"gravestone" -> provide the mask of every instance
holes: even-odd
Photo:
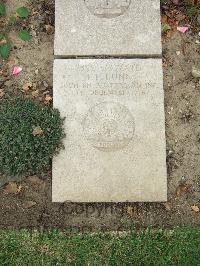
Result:
[[[53,159],[53,177],[52,196],[54,202],[72,201],[77,202],[88,202],[159,201],[165,201],[167,197],[167,184],[165,154],[165,129],[162,60],[158,59],[56,59],[54,65],[54,107],[58,108],[65,118],[65,126],[66,136],[64,144],[66,149]],[[100,11],[98,16],[109,16]],[[127,4],[121,11],[126,12]]]
[[[162,63],[161,50],[160,0],[145,1],[126,0],[56,0],[55,29],[55,56],[61,59],[56,59],[54,65],[54,107],[58,108],[65,118],[65,125],[66,137],[64,141],[65,149],[53,159],[52,197],[54,202],[62,202],[67,201],[82,202],[165,201],[167,197],[167,180],[165,156],[165,128]],[[100,55],[114,57],[107,59],[96,59]],[[71,57],[85,57],[85,59],[65,59]],[[93,59],[86,58],[92,55]]]
[[[98,55],[121,56],[125,55],[132,56],[157,56],[161,55],[161,40],[160,13],[160,0],[145,0],[141,1],[135,0],[56,0],[55,3],[55,55],[59,57],[74,56],[94,56]]]

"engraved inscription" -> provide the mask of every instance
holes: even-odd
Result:
[[[131,0],[84,0],[85,4],[92,14],[99,17],[104,18],[114,18],[124,14],[129,7],[131,3]]]
[[[92,107],[88,112],[83,122],[83,128],[85,137],[90,144],[95,148],[102,151],[107,152],[119,150],[125,148],[129,144],[133,137],[135,129],[135,124],[134,119],[131,113],[128,108],[118,103],[112,102],[103,102]]]

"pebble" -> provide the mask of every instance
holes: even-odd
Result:
[[[192,76],[195,78],[200,78],[200,68],[198,68],[195,66],[193,66],[192,69]]]

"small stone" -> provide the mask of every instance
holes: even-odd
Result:
[[[43,83],[44,87],[48,88],[49,85],[48,84],[46,81],[43,81]]]
[[[178,56],[182,53],[180,51],[176,51],[176,53]]]
[[[3,84],[7,87],[11,87],[12,85],[12,81],[10,80],[7,81]]]
[[[192,69],[192,76],[195,78],[200,78],[200,68],[199,68],[195,66],[193,66]]]

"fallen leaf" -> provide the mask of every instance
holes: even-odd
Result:
[[[181,13],[176,15],[176,20],[180,22],[180,21],[185,19],[187,17],[183,14]]]
[[[12,71],[12,75],[15,76],[19,75],[21,73],[22,69],[19,65],[15,65],[14,67],[13,65]]]
[[[8,182],[8,186],[7,184],[4,190],[6,193],[12,194],[16,194],[20,192],[22,188],[22,186],[18,186],[15,182],[10,182],[9,184]]]
[[[17,65],[18,64],[18,60],[15,58],[10,58],[7,62],[8,65],[10,66]]]
[[[24,209],[27,209],[32,207],[36,205],[37,203],[33,201],[25,201],[22,205],[23,210]]]
[[[167,16],[163,14],[162,16],[161,14],[161,23],[164,24],[162,23],[167,23]]]
[[[187,26],[181,26],[177,27],[177,30],[182,33],[186,33],[188,31],[189,27]]]
[[[163,23],[161,29],[163,34],[170,30],[171,28],[169,24],[165,23]]]
[[[189,187],[189,185],[185,183],[181,184],[177,187],[176,192],[176,196],[179,197],[184,193],[187,192],[187,191]]]
[[[6,44],[8,42],[4,39],[0,41],[0,45]]]
[[[32,132],[33,136],[36,136],[44,134],[43,133],[43,129],[42,131],[41,127],[37,126],[39,127],[34,127]]]
[[[45,98],[45,100],[48,104],[51,100],[52,102],[52,97],[50,95],[46,95]]]
[[[43,183],[43,182],[38,176],[34,175],[29,177],[28,176],[28,180],[33,184],[38,185],[42,185]]]
[[[164,206],[167,211],[170,211],[171,209],[171,205],[167,202],[163,203]]]
[[[45,25],[45,27],[47,34],[53,34],[54,32],[54,27],[50,25]]]
[[[135,212],[136,212],[135,208],[131,206],[127,206],[127,213],[130,217],[134,217],[135,216]]]
[[[25,91],[29,90],[32,86],[32,83],[28,82],[24,84],[23,87],[24,92]]]
[[[180,0],[172,0],[172,2],[176,5],[178,5],[180,2]]]
[[[39,90],[36,90],[32,92],[32,96],[35,97],[39,96]]]
[[[200,208],[198,206],[194,205],[190,207],[192,208],[191,209],[195,212],[198,213],[196,212],[200,212]]]
[[[2,98],[5,94],[4,90],[2,89],[0,89],[0,98]]]

